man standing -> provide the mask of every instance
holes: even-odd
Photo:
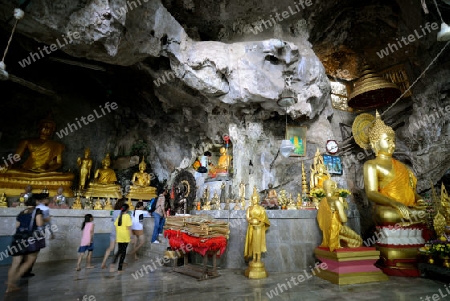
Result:
[[[165,221],[166,215],[165,208],[165,204],[167,191],[164,189],[158,192],[159,197],[157,201],[156,208],[153,215],[154,219],[154,228],[152,237],[151,242],[154,243],[160,243],[157,239],[159,234],[162,233],[163,228]]]

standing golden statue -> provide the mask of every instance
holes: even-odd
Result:
[[[56,128],[56,123],[52,120],[48,118],[40,121],[38,126],[39,132],[39,137],[21,140],[12,158],[11,163],[18,162],[28,154],[27,158],[20,168],[8,166],[0,170],[0,187],[5,187],[5,193],[12,195],[19,195],[24,186],[31,183],[35,189],[42,189],[47,188],[53,195],[61,185],[71,191],[72,183],[75,176],[71,173],[56,172],[62,165],[62,154],[64,150],[64,144],[51,140]]]
[[[102,161],[102,168],[96,170],[94,175],[94,179],[89,183],[89,186],[85,194],[86,198],[95,197],[103,197],[122,198],[121,188],[120,185],[115,184],[117,180],[114,170],[110,168],[111,160],[108,152],[105,157]]]
[[[362,240],[359,235],[346,225],[347,217],[345,210],[348,205],[345,199],[336,195],[337,183],[331,179],[324,182],[324,189],[326,193],[326,200],[322,200],[319,205],[317,216],[319,227],[322,230],[323,236],[321,247],[328,247],[331,252],[342,247],[348,247],[353,248],[362,246]]]
[[[266,244],[266,231],[270,226],[270,222],[267,216],[266,211],[263,207],[259,205],[259,195],[255,187],[254,187],[251,199],[251,203],[246,212],[246,219],[248,224],[244,249],[244,256],[246,260],[253,259],[249,262],[249,266],[245,271],[245,276],[252,279],[259,279],[267,277],[267,273],[264,267],[264,263],[261,260],[261,254],[267,251]]]
[[[84,189],[88,180],[89,180],[91,171],[92,164],[92,160],[90,157],[90,149],[86,148],[84,152],[84,158],[78,157],[77,162],[78,165],[80,169],[79,189]]]

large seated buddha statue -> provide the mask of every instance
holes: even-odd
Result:
[[[139,165],[139,172],[134,173],[131,180],[132,184],[130,188],[129,192],[127,196],[130,199],[149,200],[157,196],[156,192],[156,188],[150,186],[151,179],[151,175],[149,173],[145,172],[147,165],[142,157],[142,161]]]
[[[85,197],[89,198],[94,197],[101,197],[122,198],[121,185],[116,184],[117,178],[114,170],[110,168],[111,160],[108,152],[105,157],[102,161],[102,168],[96,170],[94,175],[94,179],[90,183],[85,193]]]
[[[392,271],[386,271],[392,275],[401,275],[400,270],[404,272],[409,269],[411,273],[407,276],[415,275],[415,267],[417,251],[417,246],[423,245],[422,231],[424,227],[423,222],[427,215],[425,203],[416,191],[417,180],[412,171],[402,163],[392,157],[395,149],[395,131],[383,122],[377,112],[376,117],[366,113],[359,115],[355,120],[352,127],[354,137],[357,144],[366,149],[371,148],[377,157],[364,163],[364,177],[365,191],[368,199],[375,204],[375,217],[378,231],[382,232],[377,245],[386,266]]]
[[[74,177],[74,173],[66,173],[57,171],[62,165],[62,153],[64,149],[64,144],[51,140],[56,128],[55,122],[50,119],[42,119],[39,124],[39,137],[26,139],[20,141],[13,158],[17,161],[26,159],[20,167],[13,166],[5,168],[0,171],[0,187],[9,195],[19,195],[25,186],[31,185],[36,189],[47,189],[49,193],[55,194],[59,187],[63,187],[68,192],[68,196],[73,196],[71,188]]]

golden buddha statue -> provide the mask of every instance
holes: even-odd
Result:
[[[317,149],[311,168],[310,181],[310,188],[311,190],[315,188],[323,188],[323,182],[331,178],[326,167],[324,163],[323,158],[320,153],[319,149]]]
[[[376,118],[369,114],[362,114],[358,116],[354,123],[355,141],[363,148],[367,148],[371,147],[377,157],[364,163],[364,179],[365,189],[368,199],[376,204],[376,220],[378,224],[393,224],[410,220],[412,217],[427,216],[419,212],[424,212],[426,204],[416,192],[416,188],[417,180],[411,170],[402,163],[392,158],[395,148],[395,133],[392,128],[386,125],[381,119],[377,111]],[[357,129],[355,125],[359,123],[358,118],[372,119],[372,123],[368,131]],[[405,225],[410,223],[406,222]]]
[[[0,207],[5,208],[9,207],[8,206],[7,198],[6,197],[5,193],[2,193],[1,197],[0,198]]]
[[[290,193],[290,197],[288,199],[287,210],[297,210],[297,207],[292,196],[292,193]]]
[[[245,276],[254,279],[259,279],[267,277],[267,272],[265,271],[264,264],[261,260],[261,255],[263,252],[267,252],[266,243],[266,230],[270,227],[270,222],[267,216],[266,211],[263,207],[259,205],[260,202],[258,193],[255,186],[251,199],[251,203],[246,212],[246,219],[248,224],[244,249],[244,256],[246,260],[253,260],[249,262],[249,266],[245,271]]]
[[[286,195],[286,192],[283,188],[281,191],[280,189],[280,194],[278,199],[279,201],[280,207],[281,205],[282,209],[286,209],[287,203],[288,205],[288,199]]]
[[[103,209],[104,210],[113,210],[113,207],[110,199],[109,196],[105,202]]]
[[[145,199],[149,200],[157,196],[156,192],[156,188],[150,186],[151,178],[149,173],[145,172],[147,165],[144,160],[144,157],[142,157],[142,161],[139,165],[139,172],[134,173],[131,180],[132,184],[130,187],[129,193],[127,197],[130,199]]]
[[[71,208],[74,209],[79,209],[77,210],[83,209],[82,207],[82,203],[79,195],[78,195],[75,200],[74,203],[73,203]]]
[[[324,182],[324,189],[326,193],[326,198],[320,202],[317,217],[319,228],[322,230],[323,236],[321,247],[328,247],[331,252],[342,247],[348,247],[353,248],[362,246],[362,238],[355,232],[352,229],[345,225],[347,221],[347,216],[345,211],[348,205],[344,198],[337,197],[335,193],[337,186],[336,182],[330,179]]]
[[[297,204],[296,202],[297,209],[301,209],[303,206],[303,199],[300,193],[298,193],[297,196]]]
[[[28,154],[27,158],[21,167],[9,166],[0,170],[0,187],[4,188],[5,192],[12,195],[19,195],[24,185],[31,185],[36,189],[42,189],[46,186],[50,193],[56,193],[57,188],[62,186],[70,192],[74,175],[71,173],[56,172],[62,165],[62,153],[64,149],[64,145],[58,142],[50,140],[55,131],[56,125],[54,121],[49,119],[42,119],[39,124],[39,137],[26,139],[20,141],[13,158],[17,162]]]
[[[240,202],[239,198],[238,200],[237,198],[235,201],[235,207],[234,205],[233,210],[243,210],[241,207]]]
[[[268,185],[268,190],[267,195],[263,201],[262,201],[261,205],[267,209],[278,209],[279,204],[278,203],[278,197],[277,193],[275,189],[273,189],[273,186],[270,182]]]
[[[92,180],[85,194],[86,198],[95,197],[103,197],[122,198],[121,188],[120,185],[115,184],[117,180],[114,170],[110,168],[111,160],[108,152],[105,157],[102,161],[102,168],[96,170],[95,172],[93,182]]]
[[[84,154],[84,158],[79,157],[78,156],[77,163],[80,168],[80,170],[79,189],[84,189],[86,185],[86,182],[89,180],[91,171],[92,163],[92,159],[90,159],[90,149],[86,147]]]
[[[387,275],[397,275],[401,272],[405,276],[419,276],[420,274],[417,268],[417,247],[412,247],[407,245],[419,245],[425,243],[422,237],[423,223],[427,216],[426,211],[426,204],[416,192],[416,186],[417,180],[412,171],[406,165],[392,158],[395,148],[395,131],[383,122],[377,112],[375,117],[368,113],[361,114],[356,118],[352,126],[353,133],[356,143],[364,149],[372,148],[377,158],[364,162],[364,181],[367,198],[375,204],[375,219],[378,226],[377,230],[382,232],[383,245],[377,245],[382,260],[380,266]],[[416,232],[406,227],[416,223]],[[395,224],[395,233],[391,229]]]
[[[231,155],[230,157],[227,153],[227,149],[225,147],[221,147],[219,153],[220,151],[220,156],[218,160],[218,163],[215,169],[215,171],[217,175],[224,174],[228,174],[231,162]]]
[[[207,199],[206,199],[204,204],[202,208],[202,210],[211,210],[211,201]]]
[[[215,191],[211,200],[211,202],[213,205],[212,210],[221,210],[220,201],[219,195],[218,195],[217,191]]]
[[[95,203],[94,204],[94,208],[92,209],[97,210],[103,210],[103,207],[101,202],[98,197]]]

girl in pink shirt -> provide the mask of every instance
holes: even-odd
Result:
[[[91,264],[91,260],[93,249],[94,226],[93,220],[93,216],[90,214],[86,214],[84,218],[84,222],[82,224],[82,234],[80,246],[78,252],[78,259],[76,271],[81,271],[80,264],[83,256],[86,251],[89,251],[86,260],[86,268],[95,268]]]

